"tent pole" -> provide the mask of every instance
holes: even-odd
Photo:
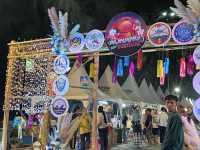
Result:
[[[15,59],[11,59],[13,58],[9,59],[8,60],[7,71],[6,82],[5,91],[4,108],[3,107],[4,111],[3,127],[2,140],[2,150],[7,150],[8,140],[8,134],[9,118],[9,110],[10,112],[9,100],[11,93],[12,78],[14,62],[15,62]],[[13,56],[14,54],[14,49],[10,45],[9,52],[8,59],[9,57],[9,56]]]
[[[100,53],[96,52],[93,57],[94,57],[94,86],[92,94],[93,102],[93,111],[92,126],[92,150],[96,150],[97,142],[97,110],[96,99],[97,95],[98,83],[99,65],[99,54]]]

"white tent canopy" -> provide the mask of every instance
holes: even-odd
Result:
[[[125,92],[132,100],[136,102],[140,102],[144,101],[144,100],[141,95],[140,92],[138,85],[135,80],[134,76],[132,77],[131,78],[130,74],[122,86],[122,88]]]
[[[108,66],[107,66],[104,72],[99,81],[99,88],[105,93],[111,97],[113,98],[111,99],[121,100],[125,103],[129,103],[133,102],[121,88],[118,82],[117,81],[114,85],[114,83],[112,83],[112,71],[110,67]]]
[[[163,101],[165,96],[160,86],[157,88],[157,94]]]
[[[140,93],[142,93],[141,97],[142,96],[144,100],[144,102],[149,103],[157,103],[157,102],[153,97],[149,90],[149,88],[147,84],[145,77],[142,81],[142,83],[140,85],[139,90],[140,88]]]
[[[164,92],[165,96],[166,96],[170,94],[169,89],[167,87],[165,90],[165,94]]]
[[[150,93],[151,91],[152,96],[157,103],[159,104],[163,103],[163,102],[159,96],[157,94],[152,84],[150,83],[149,87]]]

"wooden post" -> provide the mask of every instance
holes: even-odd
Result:
[[[92,128],[92,150],[96,150],[97,142],[96,144],[97,140],[97,109],[96,100],[97,96],[98,82],[99,66],[99,53],[97,52],[98,53],[94,53],[94,86],[92,94],[93,100],[93,113]]]
[[[9,57],[9,56],[13,56],[14,54],[14,49],[12,49],[12,46],[10,46],[8,58],[7,73],[6,80],[5,93],[4,106],[3,110],[4,108],[4,114],[3,125],[2,142],[2,150],[7,150],[8,138],[8,134],[9,118],[9,110],[10,112],[9,100],[11,93],[12,78],[13,70],[13,64],[15,60],[16,59],[10,58]]]

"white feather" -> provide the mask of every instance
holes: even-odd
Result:
[[[68,36],[68,14],[69,13],[65,12],[64,17],[64,21],[65,31],[65,35],[67,39]]]
[[[58,32],[57,20],[53,17],[51,10],[52,9],[48,9],[48,13],[51,24],[51,26],[55,32]]]
[[[195,14],[196,16],[200,17],[200,1],[198,0],[187,0],[188,7],[192,9],[192,10]]]

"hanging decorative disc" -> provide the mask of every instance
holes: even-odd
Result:
[[[70,35],[70,45],[69,50],[73,52],[79,52],[83,49],[85,42],[83,34],[77,32],[74,34]]]
[[[193,106],[193,111],[194,115],[199,122],[200,120],[200,98],[198,98],[195,102]]]
[[[51,112],[53,116],[58,118],[58,117],[62,115],[67,111],[68,111],[69,107],[68,101],[63,97],[59,96],[57,96],[57,98],[56,96],[52,102],[51,107]]]
[[[196,65],[200,65],[200,46],[199,46],[194,50],[193,54],[193,58]]]
[[[149,42],[153,45],[156,46],[162,46],[167,44],[171,38],[171,29],[169,25],[163,22],[159,22],[154,24],[149,28],[149,29],[147,34]]]
[[[175,42],[179,44],[190,44],[195,40],[195,36],[194,35],[195,29],[194,25],[189,23],[186,21],[181,21],[177,23],[176,23],[172,30],[172,36]]]
[[[69,58],[65,55],[60,55],[56,57],[53,64],[54,71],[58,74],[64,74],[70,70],[70,63]]]
[[[108,47],[115,55],[122,56],[127,56],[132,55],[138,51],[144,44],[146,39],[147,30],[146,25],[144,21],[140,16],[135,13],[131,12],[123,12],[125,13],[120,13],[120,14],[112,18],[112,19],[107,26],[105,36],[106,43]]]
[[[193,81],[193,87],[195,91],[199,94],[200,94],[200,72],[199,72],[194,76]]]
[[[99,30],[95,30],[97,29],[93,30],[88,33],[87,34],[86,39],[85,37],[86,47],[90,50],[99,50],[103,46],[105,38],[104,37],[103,33]]]
[[[54,79],[53,86],[53,91],[57,94],[55,95],[59,95],[62,96],[66,94],[69,89],[69,83],[68,78],[64,75],[60,75],[55,81]]]

